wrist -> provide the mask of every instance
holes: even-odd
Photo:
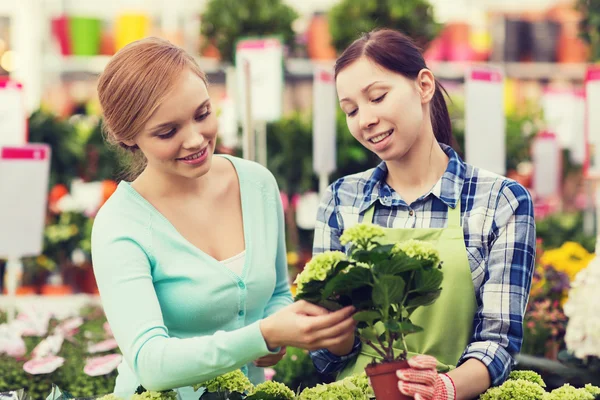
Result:
[[[259,324],[259,327],[267,348],[271,351],[278,348],[282,346],[282,344],[278,339],[276,334],[277,330],[273,328],[272,324],[272,320],[271,316],[261,320]]]
[[[327,350],[331,352],[333,354],[339,357],[341,357],[349,355],[353,350],[355,342],[355,337],[354,335],[338,345],[329,347]]]

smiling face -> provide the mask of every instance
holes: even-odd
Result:
[[[147,168],[165,175],[188,178],[197,178],[209,172],[215,146],[217,131],[217,119],[212,109],[205,82],[196,74],[189,69],[185,69],[171,90],[134,140],[125,143],[130,146],[137,145],[147,159]]]
[[[346,115],[347,124],[350,132],[363,146],[372,151],[385,161],[398,160],[406,155],[422,137],[423,126],[428,117],[423,106],[424,102],[423,97],[424,93],[417,82],[425,82],[425,88],[428,84],[428,76],[419,76],[416,81],[409,79],[398,73],[385,69],[363,56],[347,66],[338,73],[336,81],[337,92],[341,107]]]

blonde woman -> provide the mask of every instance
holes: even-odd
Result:
[[[128,150],[131,160],[131,177],[120,183],[116,191],[99,212],[95,220],[92,237],[92,254],[95,274],[105,312],[125,360],[118,370],[115,393],[131,395],[140,384],[151,391],[177,388],[181,399],[198,399],[190,386],[241,367],[255,384],[265,379],[262,368],[278,363],[288,345],[309,349],[336,346],[353,336],[355,324],[351,317],[353,310],[348,308],[333,313],[304,302],[293,303],[288,284],[283,215],[278,189],[272,173],[255,163],[234,157],[213,155],[218,130],[217,121],[208,93],[206,77],[192,57],[181,49],[161,39],[149,38],[127,45],[112,58],[99,80],[98,91],[108,140]]]

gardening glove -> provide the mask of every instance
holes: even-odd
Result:
[[[435,357],[424,355],[419,355],[407,360],[410,368],[398,370],[397,375],[399,379],[398,387],[400,392],[404,395],[414,397],[415,400],[456,400],[456,392],[454,383],[450,377],[446,374],[439,374],[436,369],[437,361]]]

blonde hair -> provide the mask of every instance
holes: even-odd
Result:
[[[146,159],[136,146],[127,146],[124,142],[132,140],[138,135],[168,94],[183,71],[189,69],[207,84],[206,76],[192,56],[184,50],[164,39],[149,37],[129,44],[114,55],[100,76],[97,89],[103,113],[103,129],[108,143],[129,150],[127,179],[133,180],[142,172],[146,165]]]

